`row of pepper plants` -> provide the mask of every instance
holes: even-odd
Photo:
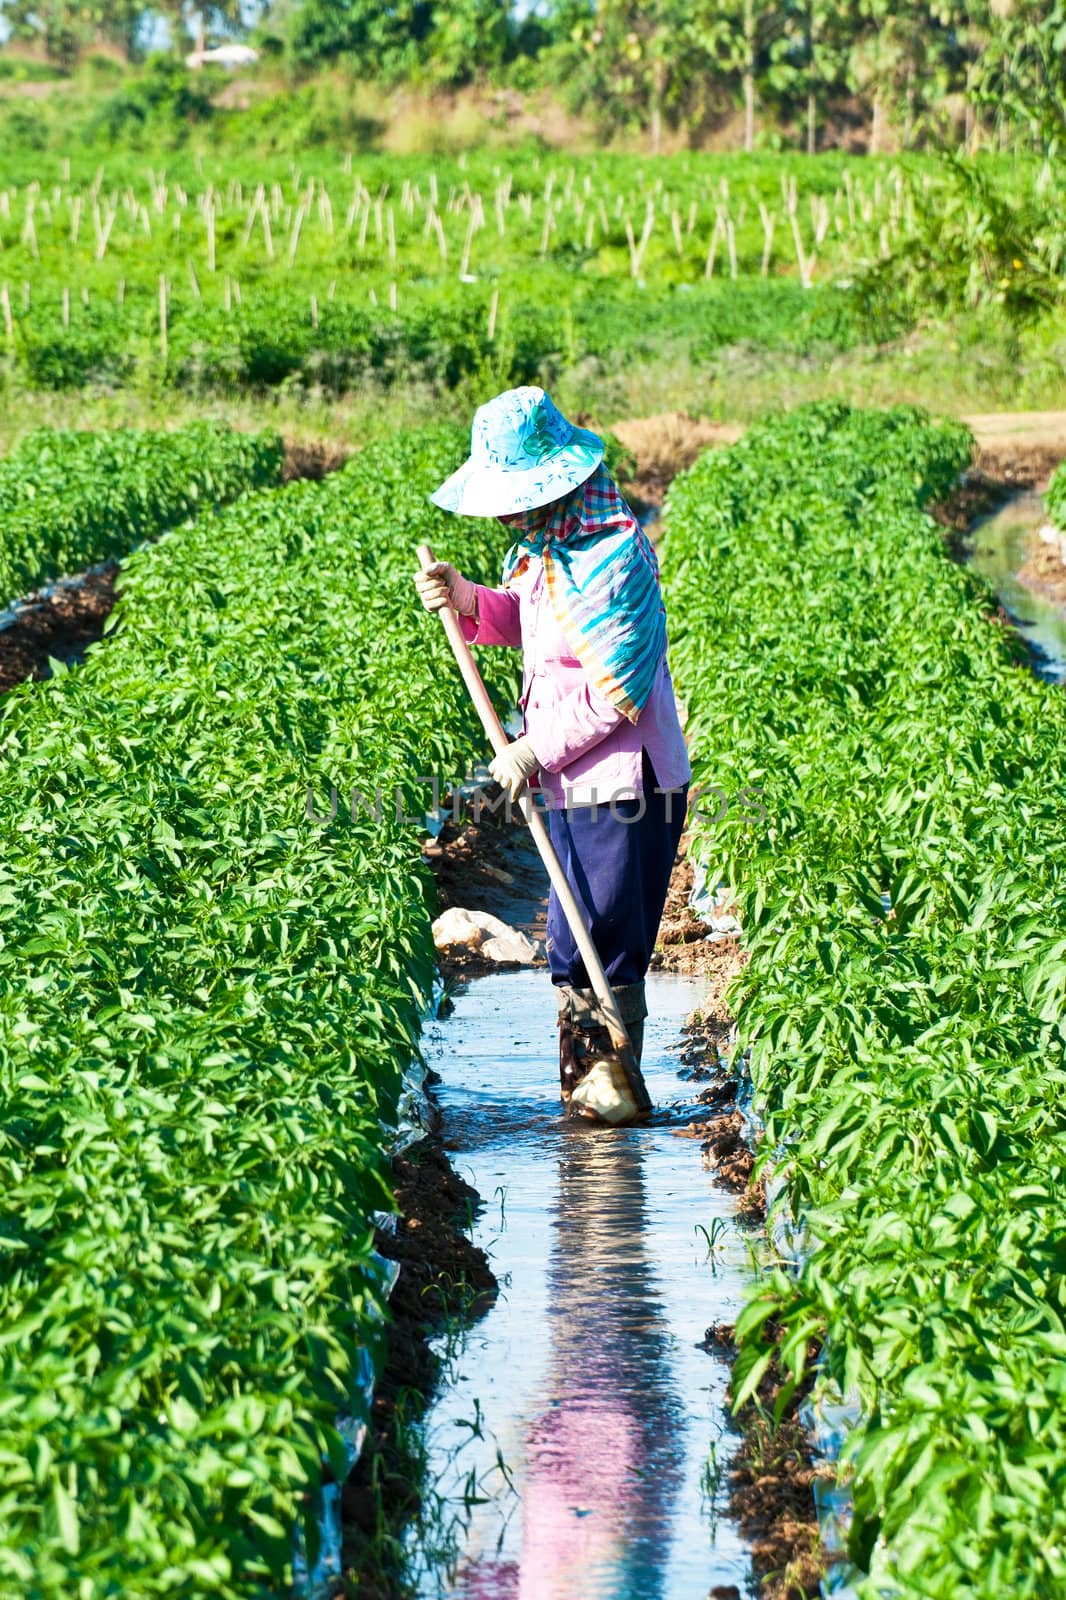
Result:
[[[140,382],[193,394],[260,392],[282,387],[338,394],[370,381],[383,388],[416,380],[448,390],[473,379],[484,389],[540,380],[549,386],[561,369],[589,359],[616,371],[623,361],[655,356],[665,341],[675,341],[702,362],[723,348],[745,342],[800,354],[852,346],[860,326],[846,291],[823,287],[805,292],[794,280],[751,280],[644,292],[626,279],[583,281],[570,268],[532,262],[501,280],[490,277],[464,286],[445,274],[421,276],[398,290],[380,276],[371,281],[376,303],[369,301],[366,275],[357,264],[339,269],[333,295],[323,292],[323,266],[316,261],[281,278],[244,285],[241,302],[224,303],[227,290],[216,282],[194,295],[180,255],[173,260],[163,343],[158,286],[124,285],[121,305],[110,282],[86,306],[76,299],[63,321],[61,284],[35,277],[35,295],[28,307],[14,306],[7,348],[0,344],[0,379],[30,390],[61,390],[96,384],[114,388]]]
[[[385,1288],[373,1244],[373,1214],[391,1206],[386,1152],[404,1067],[411,1061],[435,976],[427,879],[412,818],[428,805],[422,774],[462,775],[481,743],[438,627],[412,602],[412,544],[429,536],[484,581],[498,574],[499,529],[450,522],[427,505],[425,491],[462,457],[465,440],[454,430],[390,440],[324,481],[253,492],[140,548],[124,563],[115,628],[78,667],[8,694],[0,721],[0,1461],[0,1594],[239,1599],[275,1593],[290,1579],[293,1538],[324,1459],[342,1463],[335,1416],[353,1403],[366,1352],[378,1349]],[[515,692],[505,658],[485,664],[501,701]]]
[[[280,482],[283,444],[275,433],[245,434],[214,423],[197,423],[168,433],[121,428],[99,433],[42,429],[30,434],[0,462],[0,604],[17,598],[48,581],[126,554],[136,543],[153,537],[202,510],[228,502],[247,489]]]
[[[769,820],[759,827],[732,816],[699,826],[697,853],[736,888],[751,961],[736,988],[740,1032],[765,1128],[760,1164],[785,1173],[785,1201],[804,1224],[806,1247],[798,1267],[773,1269],[738,1319],[737,1396],[752,1394],[775,1352],[794,1384],[820,1345],[823,1381],[862,1399],[862,1417],[847,1448],[855,1508],[850,1553],[869,1578],[866,1592],[974,1599],[1066,1595],[1066,1112],[1066,855],[1061,787],[1066,701],[1029,672],[984,583],[952,562],[927,507],[945,494],[972,456],[967,431],[908,408],[866,413],[830,403],[767,422],[726,453],[706,457],[670,490],[665,558],[676,668],[688,704],[697,778],[761,783]]]

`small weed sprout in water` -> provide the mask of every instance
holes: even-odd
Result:
[[[693,1231],[702,1235],[707,1247],[707,1254],[706,1259],[711,1262],[713,1267],[720,1260],[723,1252],[723,1242],[729,1232],[728,1225],[722,1217],[717,1217],[712,1220],[709,1230],[704,1224],[696,1224]]]

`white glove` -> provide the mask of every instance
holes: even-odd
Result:
[[[512,802],[516,801],[523,790],[527,779],[539,768],[539,761],[532,748],[528,736],[522,736],[510,744],[489,763],[489,770],[493,778],[507,791]]]
[[[475,616],[477,609],[476,586],[460,574],[453,565],[443,562],[436,562],[430,567],[415,574],[414,581],[424,607],[431,613],[450,606],[462,615]]]

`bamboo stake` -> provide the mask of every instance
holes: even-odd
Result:
[[[704,276],[708,279],[713,277],[717,248],[723,225],[721,209],[719,208],[716,214],[714,226],[712,231],[705,261]]]
[[[646,213],[640,241],[636,244],[632,226],[628,216],[625,219],[625,228],[631,263],[631,274],[635,279],[639,277],[644,255],[654,226],[655,215],[653,207],[649,204]]]
[[[312,325],[316,330],[319,326],[319,319],[318,300],[316,295],[313,292],[310,296],[310,305]]]
[[[246,247],[249,243],[261,202],[262,188],[256,191],[247,213],[242,242]]]
[[[488,316],[487,336],[489,343],[494,342],[499,304],[499,290],[497,286],[493,290],[490,300]]]
[[[764,203],[760,201],[759,206],[760,217],[763,229],[763,249],[761,263],[761,275],[764,277],[768,275],[773,243],[773,238],[776,225],[776,213],[768,210]]]
[[[294,263],[305,212],[304,204],[302,200],[296,212],[290,237],[286,261],[287,267],[291,268]]]
[[[69,327],[70,321],[70,291],[69,286],[64,285],[62,292],[62,321],[64,327]]]
[[[209,272],[213,274],[216,270],[216,246],[215,213],[213,198],[205,206],[205,218],[207,233],[207,262]]]
[[[98,262],[103,259],[106,253],[109,241],[117,213],[117,208],[111,208],[101,222],[99,206],[94,202],[93,214],[97,240],[95,254],[95,258]]]
[[[798,263],[802,285],[805,289],[811,287],[811,272],[813,261],[808,259],[805,253],[796,213],[794,209],[789,212],[789,217]]]
[[[166,364],[168,359],[168,299],[167,280],[165,274],[160,274],[159,281],[159,331],[160,351],[163,363]]]
[[[28,200],[24,224],[21,235],[21,242],[29,247],[34,259],[39,260],[39,252],[34,217],[34,204],[32,197]]]
[[[2,308],[6,341],[9,347],[14,343],[14,334],[13,321],[8,283],[5,281],[0,288],[0,308]]]
[[[473,212],[469,220],[465,236],[459,272],[460,278],[465,279],[470,275],[470,260],[473,238],[476,226],[476,220]]]

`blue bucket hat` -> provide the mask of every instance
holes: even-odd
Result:
[[[540,387],[525,386],[502,393],[478,409],[472,425],[470,458],[429,497],[441,509],[469,516],[502,516],[543,506],[563,497],[588,479],[603,459],[604,443],[596,434],[570,424]]]

